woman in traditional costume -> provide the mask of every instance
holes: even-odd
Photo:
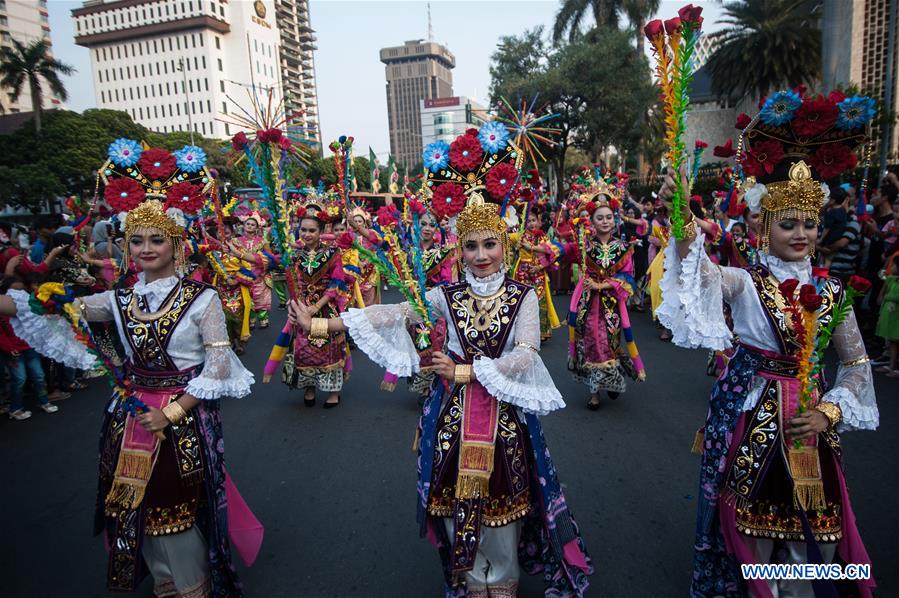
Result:
[[[294,266],[296,270],[300,300],[314,317],[335,317],[345,308],[352,295],[353,276],[345,269],[341,249],[337,244],[325,245],[321,240],[326,217],[316,205],[298,208],[300,222],[298,235],[303,247],[296,250]],[[340,401],[340,393],[350,365],[345,332],[340,331],[324,334],[296,329],[294,333],[292,351],[284,361],[283,381],[292,388],[304,388],[304,404],[310,408],[315,405],[316,388],[329,393],[324,404],[325,409],[336,407]]]
[[[212,283],[217,290],[224,310],[227,329],[232,348],[240,356],[251,335],[252,287],[256,277],[252,269],[252,264],[229,252],[212,251],[208,256],[210,265],[214,273]],[[224,222],[223,227],[223,238],[227,245],[233,238],[233,230],[231,222]]]
[[[613,400],[626,390],[626,376],[638,381],[645,380],[645,371],[634,341],[627,309],[627,299],[634,293],[632,246],[615,237],[615,214],[618,201],[611,196],[616,191],[601,181],[581,196],[578,212],[586,212],[590,222],[577,224],[580,230],[579,241],[566,247],[567,259],[580,261],[580,278],[572,296],[569,313],[569,368],[575,380],[587,386],[591,396],[586,406],[592,410],[599,409],[599,392],[605,390]],[[622,336],[626,346],[622,348]],[[592,234],[586,232],[589,226]]]
[[[364,306],[372,305],[380,303],[380,279],[376,266],[366,259],[359,258],[359,269],[358,284]],[[355,231],[363,244],[370,243],[372,219],[370,214],[362,207],[357,207],[351,210],[349,217],[349,224]]]
[[[657,313],[679,346],[724,349],[731,345],[732,333],[724,320],[724,301],[731,307],[738,348],[711,393],[707,420],[696,445],[702,452],[692,588],[693,596],[786,596],[838,595],[831,581],[744,580],[739,565],[784,562],[792,564],[870,563],[857,528],[843,472],[839,432],[876,429],[879,419],[869,362],[851,305],[854,293],[835,278],[816,278],[809,255],[817,239],[820,214],[829,192],[824,182],[856,164],[854,149],[864,143],[866,126],[874,116],[873,101],[868,98],[804,97],[791,91],[772,94],[744,131],[741,149],[745,198],[752,212],[761,214],[763,231],[757,264],[744,269],[714,265],[704,250],[705,234],[696,231],[691,212],[683,211],[685,237],[667,248],[663,303]],[[819,365],[831,339],[840,362],[834,384],[829,389]],[[845,593],[870,597],[874,580],[846,582]],[[675,184],[668,176],[660,195],[670,197]]]
[[[532,286],[537,294],[540,314],[541,342],[551,338],[553,330],[561,326],[558,316],[553,305],[548,271],[557,268],[556,263],[562,252],[561,247],[553,242],[541,227],[541,217],[545,208],[535,202],[528,211],[524,233],[511,235],[518,246],[518,256],[512,271],[512,278],[517,281]]]
[[[202,164],[184,162],[185,153],[197,150],[189,146],[173,155],[163,149],[145,149],[134,141],[119,139],[110,146],[110,159],[100,171],[106,185],[105,200],[118,211],[127,211],[125,263],[130,256],[141,271],[136,285],[75,299],[75,313],[88,321],[114,321],[126,352],[127,391],[114,395],[105,411],[101,435],[99,485],[94,533],[104,533],[109,554],[107,582],[110,590],[133,591],[148,572],[153,575],[155,596],[240,596],[242,592],[231,557],[229,541],[229,507],[237,504],[225,471],[219,398],[248,396],[253,379],[230,348],[222,307],[214,288],[181,275],[185,257],[183,212],[196,211],[202,204],[204,191],[213,182]],[[77,338],[66,316],[33,313],[36,299],[23,292],[0,298],[0,312],[11,315],[14,331],[42,353],[77,368],[94,369],[95,358]]]
[[[512,160],[519,154],[504,127],[492,127],[486,131],[505,137],[485,146],[497,159],[459,163],[441,159],[448,146],[428,146],[425,158],[435,202],[464,206],[466,193],[473,196],[456,221],[465,280],[426,291],[426,302],[435,314],[448,322],[448,354],[436,352],[432,361],[440,379],[422,410],[417,447],[419,456],[418,511],[420,529],[438,549],[444,566],[446,596],[516,596],[520,569],[543,576],[547,595],[583,596],[592,567],[562,493],[537,417],[565,406],[539,355],[540,334],[538,300],[532,288],[507,277],[509,239],[496,204],[485,204],[478,191],[485,186],[493,200],[501,200],[514,185]],[[291,310],[302,327],[321,334],[349,330],[360,349],[386,369],[407,376],[419,369],[418,353],[407,331],[407,321],[421,321],[420,312],[408,303],[352,309],[328,320],[311,318],[302,304]],[[477,153],[477,137],[459,144]]]
[[[250,286],[252,305],[252,312],[250,318],[250,329],[254,328],[258,322],[260,328],[264,329],[269,326],[269,314],[272,302],[272,278],[269,271],[276,266],[277,261],[273,255],[269,244],[261,234],[264,221],[257,210],[243,218],[243,235],[233,240],[230,245],[231,252],[251,265],[254,278]]]

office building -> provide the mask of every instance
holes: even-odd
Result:
[[[72,11],[77,44],[87,47],[90,51],[97,107],[127,111],[136,122],[162,133],[193,130],[208,137],[227,138],[240,128],[228,122],[237,108],[229,97],[248,109],[247,89],[275,89],[275,102],[282,98],[280,46],[281,37],[277,24],[274,0],[239,1],[217,0],[88,0],[82,7]]]
[[[321,148],[321,136],[319,122],[316,79],[313,53],[317,48],[315,44],[316,39],[311,24],[308,0],[276,0],[277,22],[281,37],[280,55],[281,81],[283,88],[287,113],[296,115],[293,125],[301,128],[305,134]]]
[[[13,48],[13,38],[26,46],[37,40],[44,40],[52,49],[51,32],[48,17],[47,0],[0,0],[0,45],[5,48]],[[0,93],[0,109],[6,114],[32,111],[32,100],[29,86],[25,84],[14,101],[7,88]],[[59,98],[54,96],[47,85],[43,87],[43,108],[61,107],[62,103]]]
[[[391,153],[399,164],[412,168],[421,162],[422,142],[421,101],[453,97],[452,70],[455,65],[455,57],[448,49],[433,41],[415,40],[406,42],[401,46],[380,49],[380,61],[385,64],[386,85]]]
[[[484,123],[491,120],[485,108],[472,99],[462,96],[455,96],[447,98],[425,99],[420,101],[422,148],[435,141],[440,140],[450,143],[469,128],[478,128]]]

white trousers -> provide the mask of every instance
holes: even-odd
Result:
[[[468,590],[473,596],[486,595],[489,588],[489,595],[495,598],[501,596],[515,596],[520,573],[518,561],[518,546],[522,523],[520,520],[505,526],[499,527],[481,527],[480,539],[473,569],[465,573]],[[454,534],[454,520],[450,518],[443,518],[451,542]]]
[[[774,598],[814,598],[812,582],[805,580],[767,580],[767,584]],[[758,563],[766,564],[774,561],[774,540],[758,538],[743,538],[752,551]],[[786,552],[786,559],[785,564],[803,564],[808,562],[806,544],[802,542],[785,542]],[[837,547],[837,543],[819,544],[824,563],[832,563]]]
[[[142,551],[144,559],[154,579],[154,595],[161,597],[175,596],[186,597],[204,596],[208,594],[209,574],[207,545],[202,535],[194,526],[181,533],[162,536],[145,536]]]

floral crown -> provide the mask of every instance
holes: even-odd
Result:
[[[782,216],[789,214],[802,214],[818,220],[821,207],[830,195],[826,182],[856,167],[858,163],[857,150],[866,143],[871,122],[876,114],[875,100],[864,96],[848,97],[836,90],[828,95],[805,95],[803,87],[796,90],[780,91],[768,96],[755,119],[743,114],[738,117],[737,128],[742,130],[737,149],[737,158],[746,178],[742,186],[750,211]]]
[[[423,149],[423,162],[427,172],[426,187],[431,195],[431,210],[438,218],[457,216],[464,210],[467,198],[477,193],[480,197],[479,203],[489,201],[497,204],[504,203],[518,187],[520,177],[519,170],[523,162],[523,155],[511,140],[506,126],[494,120],[485,124],[479,129],[470,128],[448,145],[445,141],[436,141]]]
[[[112,142],[108,149],[108,158],[97,174],[105,186],[103,198],[115,212],[128,213],[125,225],[126,233],[140,227],[150,227],[162,229],[168,236],[181,238],[186,223],[184,215],[195,215],[203,206],[214,182],[212,173],[206,168],[206,154],[201,148],[189,145],[173,152],[160,148],[151,148],[144,144],[130,139],[120,138]]]

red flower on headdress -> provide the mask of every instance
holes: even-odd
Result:
[[[644,29],[644,33],[649,40],[651,41],[656,38],[663,34],[664,30],[663,20],[657,19],[649,22],[645,25]]]
[[[298,206],[295,211],[295,215],[297,219],[302,219],[306,216],[307,212],[306,208],[303,206]]]
[[[465,134],[454,140],[450,146],[449,156],[451,164],[457,169],[461,171],[473,171],[479,166],[483,155],[483,150],[480,143],[474,135]]]
[[[835,103],[819,94],[816,98],[804,98],[802,104],[797,110],[794,118],[791,122],[792,129],[797,136],[804,137],[811,137],[821,134],[835,125],[838,115],[838,109]]]
[[[398,220],[398,214],[395,207],[385,205],[380,207],[377,213],[377,222],[382,227],[388,227],[396,224]]]
[[[486,187],[488,192],[494,199],[501,200],[513,189],[517,182],[518,172],[516,168],[510,164],[506,163],[501,163],[494,167],[488,174],[486,178]]]
[[[809,162],[815,169],[820,177],[824,179],[828,179],[836,177],[844,172],[853,168],[857,165],[857,156],[846,145],[835,143],[822,146],[813,154],[809,158]]]
[[[420,216],[425,214],[428,208],[421,202],[415,199],[411,199],[408,204],[409,209],[411,212]]]
[[[677,17],[664,21],[664,25],[666,33],[670,36],[674,34],[681,29],[681,19]]]
[[[823,298],[818,293],[814,285],[809,284],[805,284],[800,287],[799,296],[799,302],[807,311],[816,311],[823,304]]]
[[[232,148],[236,151],[242,151],[249,141],[246,134],[241,131],[234,135],[231,140]]]
[[[838,104],[848,97],[842,91],[838,90],[833,90],[828,94],[828,98],[832,103]]]
[[[700,139],[696,139],[694,145],[694,149],[705,149],[708,147],[708,143]]]
[[[464,209],[465,203],[465,196],[463,187],[456,183],[445,183],[433,189],[432,204],[432,210],[439,219],[456,216]]]
[[[791,278],[783,281],[777,286],[779,290],[788,300],[792,301],[795,290],[799,284],[799,280]]]
[[[793,91],[795,91],[801,97],[805,96],[804,95],[807,90],[807,86],[803,84],[799,84],[801,85],[796,86]]]
[[[151,148],[143,152],[138,162],[141,171],[149,180],[166,180],[174,173],[177,167],[174,155],[168,151],[160,148]]]
[[[742,130],[748,126],[752,119],[745,112],[739,114],[735,124],[735,128]]]
[[[784,153],[783,146],[778,141],[771,139],[756,143],[746,154],[742,165],[745,172],[750,175],[758,177],[771,174],[775,168],[784,158]]]
[[[176,208],[187,214],[195,214],[202,208],[204,201],[201,187],[187,182],[181,182],[175,184],[170,187],[166,194],[165,209]]]
[[[137,207],[145,199],[145,191],[143,187],[133,179],[125,177],[114,178],[109,180],[104,191],[104,199],[115,212],[127,212]]]
[[[728,139],[724,145],[720,146],[714,146],[713,153],[714,157],[729,158],[733,157],[736,153],[736,151],[733,147],[733,139]]]
[[[864,294],[872,287],[872,283],[867,279],[863,277],[855,275],[852,275],[848,282],[848,286],[853,289],[856,293],[860,294]]]
[[[611,198],[608,203],[611,210],[616,211],[621,207],[620,201],[614,198]]]

